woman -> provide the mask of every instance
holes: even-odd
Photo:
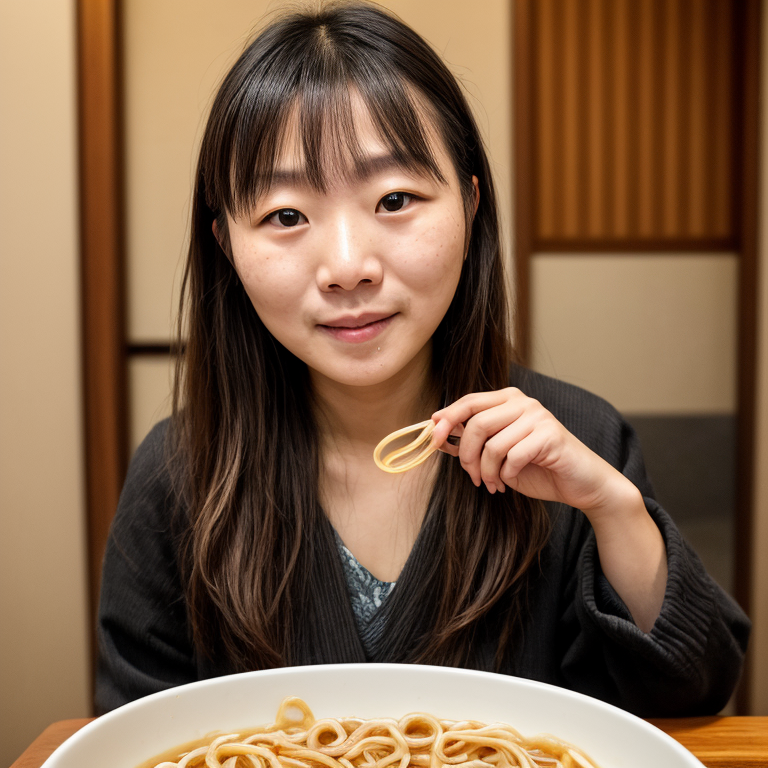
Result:
[[[507,339],[507,313],[495,197],[489,167],[475,123],[456,81],[429,46],[401,22],[371,4],[331,5],[318,12],[294,13],[267,26],[228,73],[213,104],[200,152],[182,304],[185,352],[178,366],[173,417],[153,430],[134,457],[105,558],[99,625],[98,707],[105,710],[159,689],[214,675],[293,664],[386,661],[468,666],[528,677],[580,690],[641,714],[658,716],[715,712],[725,704],[737,680],[749,629],[748,620],[709,577],[651,494],[635,435],[614,409],[592,395],[513,365]],[[434,440],[444,451],[402,476],[384,474],[372,462],[372,449],[385,435],[433,414]]]

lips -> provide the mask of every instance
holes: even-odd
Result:
[[[320,330],[339,341],[350,343],[360,343],[368,341],[376,337],[385,330],[398,314],[376,313],[365,313],[357,316],[350,315],[339,317],[317,325]]]
[[[333,328],[349,328],[353,329],[358,328],[381,321],[392,316],[392,313],[364,313],[358,316],[346,315],[330,321],[320,324],[320,325]]]

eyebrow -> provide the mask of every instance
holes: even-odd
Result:
[[[409,167],[397,159],[393,153],[365,157],[356,162],[350,176],[355,183],[362,183],[375,176],[394,169],[423,178],[428,178],[431,174],[425,169]],[[277,169],[273,171],[271,178],[270,189],[277,187],[306,187],[310,186],[306,169]]]

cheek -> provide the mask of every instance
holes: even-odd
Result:
[[[404,252],[402,277],[413,287],[431,294],[453,293],[463,265],[464,233],[463,221],[459,222],[452,218],[437,221],[408,242],[400,244]]]
[[[258,254],[252,249],[245,247],[235,248],[233,243],[234,262],[237,272],[256,310],[261,314],[279,314],[291,311],[295,312],[296,302],[303,293],[305,278],[291,261],[272,254],[262,252]]]

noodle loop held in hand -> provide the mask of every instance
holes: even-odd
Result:
[[[374,461],[379,468],[388,473],[398,473],[405,472],[421,464],[437,450],[437,446],[432,444],[431,438],[435,425],[434,421],[428,420],[411,426],[406,427],[390,434],[379,443],[374,450]],[[414,433],[418,433],[411,441],[401,445],[405,438]]]

